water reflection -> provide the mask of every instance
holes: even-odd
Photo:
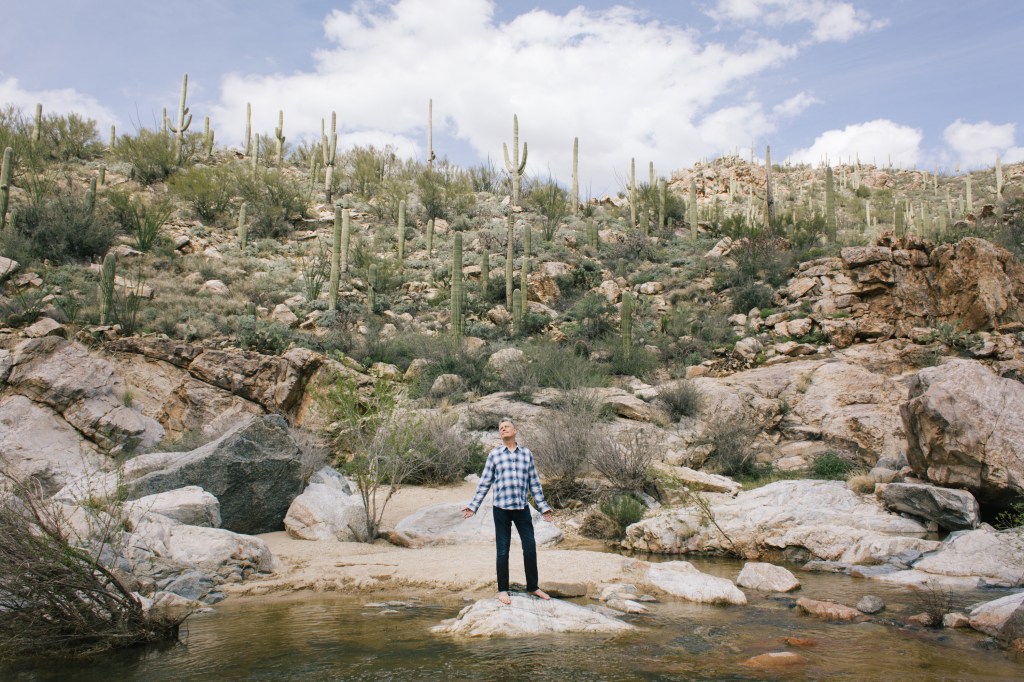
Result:
[[[870,623],[837,625],[797,614],[794,596],[750,593],[747,607],[713,607],[673,601],[652,605],[652,615],[628,617],[641,630],[624,636],[566,635],[512,639],[472,640],[433,636],[428,631],[433,624],[456,614],[465,603],[458,597],[423,594],[413,606],[369,606],[402,595],[355,597],[332,594],[306,594],[288,598],[231,599],[219,605],[216,612],[190,618],[178,644],[134,649],[87,661],[26,663],[0,670],[2,680],[107,682],[113,680],[158,682],[220,679],[280,681],[351,680],[613,680],[760,679],[869,680],[897,677],[903,680],[1007,680],[1024,678],[1024,668],[1001,652],[985,649],[984,637],[975,632],[910,630]],[[798,595],[854,603],[865,593],[877,594],[888,603],[883,619],[914,613],[913,597],[905,591],[874,582],[838,576],[797,573],[804,584]],[[752,656],[786,649],[785,636],[813,640],[815,645],[797,650],[808,662],[794,671],[766,673],[744,668],[741,664]],[[733,561],[704,559],[693,562],[702,570],[734,579],[741,565]],[[956,595],[960,606],[1000,596],[991,591]]]

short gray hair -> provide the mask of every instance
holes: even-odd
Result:
[[[515,427],[515,423],[514,421],[511,417],[505,416],[500,419],[498,425],[500,429],[501,424],[507,422],[511,424]]]

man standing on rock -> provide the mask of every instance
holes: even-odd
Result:
[[[493,514],[495,526],[497,554],[496,561],[499,602],[507,605],[511,603],[509,592],[509,555],[511,540],[511,527],[514,522],[522,544],[527,592],[542,599],[550,599],[549,595],[539,589],[536,545],[530,507],[527,502],[527,491],[531,493],[545,521],[552,522],[553,514],[551,507],[546,503],[531,451],[517,443],[515,426],[511,418],[505,417],[499,422],[499,435],[504,443],[490,451],[474,499],[462,510],[466,519],[472,517],[481,505],[489,489],[494,485]]]

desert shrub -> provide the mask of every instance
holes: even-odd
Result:
[[[607,436],[596,438],[590,451],[589,462],[592,467],[603,475],[618,490],[634,492],[646,492],[652,488],[652,482],[650,469],[656,453],[656,445],[649,432],[640,430],[629,433],[621,443]]]
[[[158,198],[147,202],[139,198],[135,198],[130,203],[131,218],[131,231],[139,251],[147,252],[153,247],[160,237],[160,228],[170,219],[174,212],[174,206],[164,198]]]
[[[569,213],[569,199],[567,190],[559,185],[555,180],[549,177],[547,181],[540,181],[532,183],[525,193],[525,203],[544,217],[542,232],[545,241],[551,241],[560,223]]]
[[[292,229],[292,220],[306,217],[309,198],[307,189],[297,180],[275,169],[260,170],[255,174],[238,174],[238,191],[243,200],[248,203],[248,216],[250,221],[249,234],[252,239],[267,237],[276,238],[289,234]]]
[[[702,394],[695,384],[688,380],[681,380],[675,385],[659,392],[658,398],[666,407],[673,420],[677,422],[680,418],[695,416],[700,410],[702,398]]]
[[[30,258],[60,263],[72,261],[87,261],[102,257],[112,245],[117,231],[108,214],[98,207],[92,206],[83,193],[68,188],[61,191],[41,191],[32,195],[28,204],[22,207],[14,232],[25,239],[22,243]]]
[[[371,146],[367,147],[356,146],[342,158],[342,162],[347,169],[352,191],[362,199],[367,200],[376,196],[385,177],[390,160],[395,155],[391,149],[379,150]]]
[[[605,337],[615,330],[617,325],[615,306],[609,303],[605,297],[598,293],[587,293],[564,316],[575,323],[575,337],[589,341],[597,340]]]
[[[553,504],[565,502],[568,496],[575,496],[578,479],[587,469],[589,454],[593,448],[596,436],[593,425],[597,418],[597,401],[588,400],[584,394],[578,394],[523,429],[529,433],[529,446],[534,453],[536,465],[540,474],[551,481],[549,493]]]
[[[501,420],[505,415],[503,413],[492,410],[482,409],[469,409],[464,414],[463,421],[465,428],[471,431],[497,431]]]
[[[201,166],[193,166],[174,174],[169,181],[169,187],[175,194],[188,203],[196,217],[206,222],[214,222],[228,209],[235,192],[235,175],[228,167],[222,166],[207,167]]]
[[[455,424],[453,420],[441,415],[425,418],[422,424],[422,440],[415,454],[421,461],[421,465],[411,477],[407,479],[409,483],[418,483],[431,485],[448,484],[459,481],[470,473],[479,473],[483,469],[487,453],[484,446]]]
[[[865,475],[851,476],[847,481],[847,487],[852,491],[861,494],[871,494],[874,492],[875,482],[870,476]]]
[[[49,145],[51,155],[59,161],[69,161],[75,159],[87,160],[99,156],[102,152],[103,146],[99,141],[96,122],[73,113],[64,116],[52,115],[44,117],[41,134]]]
[[[322,435],[305,428],[289,427],[289,435],[299,448],[302,462],[301,471],[302,480],[304,484],[308,483],[311,476],[327,464],[331,456],[331,449],[328,440]]]
[[[300,254],[300,270],[302,277],[303,293],[308,303],[312,303],[318,300],[323,289],[330,277],[331,257],[323,243],[318,240],[315,248],[311,250],[312,254],[306,253]]]
[[[251,315],[240,315],[234,318],[235,340],[238,347],[244,350],[249,350],[271,355],[278,355],[288,348],[292,340],[293,332],[288,326],[282,323],[259,319]]]
[[[623,267],[628,267],[628,265],[646,261],[659,261],[659,252],[656,239],[647,237],[640,230],[627,230],[622,240],[609,246],[607,254],[602,260],[608,265],[617,267],[619,262],[623,263]]]
[[[935,329],[927,340],[929,342],[937,341],[956,351],[964,352],[982,346],[982,341],[979,335],[963,328],[961,324],[955,322],[944,322],[937,325]]]
[[[811,473],[814,478],[828,480],[845,480],[848,475],[853,469],[853,465],[848,461],[836,453],[830,451],[822,454],[816,457],[811,467]]]
[[[1015,500],[1005,509],[997,514],[994,520],[994,526],[998,529],[1004,529],[1024,526],[1024,495]]]
[[[657,356],[645,347],[635,346],[628,349],[624,348],[621,343],[616,343],[612,349],[610,367],[613,374],[621,376],[631,376],[643,379],[651,378],[658,367],[659,362]]]
[[[46,288],[28,288],[15,290],[9,298],[0,297],[0,317],[8,326],[17,327],[31,324],[38,320],[41,315],[43,309],[47,304],[51,292]]]
[[[607,386],[608,376],[596,365],[587,359],[576,354],[568,347],[541,340],[533,342],[524,348],[524,353],[536,377],[539,386],[571,390],[583,387]]]
[[[173,619],[147,615],[140,600],[120,574],[116,563],[122,555],[125,517],[121,498],[111,504],[96,498],[97,507],[90,507],[92,532],[87,540],[76,537],[58,505],[48,503],[41,488],[32,482],[22,483],[7,476],[7,491],[0,499],[0,608],[4,615],[0,622],[0,659],[28,655],[52,656],[56,653],[91,653],[147,642],[177,638],[179,624],[188,614]]]
[[[745,241],[732,249],[729,256],[735,263],[735,268],[720,268],[715,274],[715,283],[721,289],[732,287],[739,287],[760,280],[771,286],[779,286],[785,281],[792,266],[793,258],[791,253],[787,251],[783,242],[763,236],[759,236]]]
[[[642,519],[646,510],[645,505],[632,495],[618,495],[601,504],[600,509],[603,514],[614,521],[618,527],[620,538],[625,536],[625,532],[628,527]]]
[[[146,186],[163,180],[168,177],[179,164],[179,159],[175,149],[175,140],[173,136],[157,131],[141,129],[136,136],[125,135],[118,139],[114,149],[115,157],[132,165],[135,179]]]
[[[501,371],[499,385],[505,390],[511,392],[513,398],[526,402],[530,401],[534,393],[540,386],[536,367],[526,361],[511,364]]]
[[[706,426],[703,438],[703,442],[712,448],[704,464],[709,465],[718,473],[732,477],[746,477],[755,476],[759,469],[752,446],[757,430],[750,422],[746,415],[740,414],[719,416]]]
[[[433,167],[428,167],[416,174],[415,180],[419,200],[424,212],[424,219],[443,218],[465,214],[470,211],[475,201],[471,177],[446,163],[442,163]]]
[[[927,627],[942,628],[944,616],[954,610],[954,597],[951,589],[936,581],[928,580],[919,585],[909,585],[912,594],[911,605],[914,609],[928,616]]]
[[[749,282],[735,288],[732,292],[732,306],[733,312],[745,314],[755,307],[759,309],[771,307],[774,302],[774,292],[770,287],[759,283]]]

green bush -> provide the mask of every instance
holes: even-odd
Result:
[[[851,463],[834,452],[830,451],[816,457],[811,467],[812,478],[828,480],[845,480],[854,467]]]
[[[103,152],[103,146],[99,141],[96,122],[82,117],[74,113],[64,116],[51,115],[44,117],[41,135],[49,145],[51,156],[60,161],[69,161],[75,159],[86,160],[98,157]]]
[[[612,374],[622,376],[632,376],[643,380],[650,379],[659,366],[659,361],[656,355],[644,347],[635,346],[628,350],[624,349],[621,343],[614,343],[610,365]]]
[[[994,525],[999,530],[1024,526],[1024,496],[1020,496],[1006,508],[995,516]]]
[[[673,420],[677,421],[681,418],[695,416],[700,410],[702,399],[702,394],[695,384],[688,380],[681,380],[674,386],[659,392],[658,397],[666,406]]]
[[[131,230],[139,250],[145,252],[149,251],[157,242],[160,237],[160,229],[171,217],[174,212],[174,207],[167,199],[157,198],[148,203],[140,199],[133,199],[130,204],[131,212]]]
[[[569,320],[575,322],[573,337],[590,342],[604,338],[616,329],[617,323],[617,310],[601,293],[587,293],[564,315]]]
[[[292,340],[293,332],[287,325],[281,323],[262,320],[250,315],[240,315],[235,318],[235,339],[239,348],[270,355],[278,355],[288,348]]]
[[[600,505],[601,512],[614,521],[619,529],[619,537],[624,537],[626,529],[643,518],[646,508],[642,502],[630,495],[618,495]]]
[[[207,222],[214,222],[227,211],[236,190],[235,174],[230,168],[223,166],[206,167],[194,166],[174,174],[169,181],[170,190],[188,203],[196,217]]]
[[[766,308],[772,306],[774,302],[774,292],[770,287],[759,283],[749,282],[735,288],[732,293],[732,306],[733,312],[745,314],[754,308]]]
[[[525,355],[539,386],[570,390],[585,387],[606,386],[609,379],[604,371],[588,359],[577,354],[570,348],[542,340],[536,340],[524,348]]]
[[[303,186],[299,181],[275,169],[259,169],[256,174],[239,174],[238,179],[238,191],[243,200],[248,203],[249,233],[250,239],[283,237],[292,231],[292,220],[306,217],[309,203],[308,188]]]
[[[703,442],[713,447],[704,464],[709,464],[718,473],[732,477],[749,477],[756,476],[760,469],[756,461],[752,446],[757,431],[744,414],[732,414],[734,415],[719,416],[706,427],[703,438]]]
[[[559,185],[556,181],[549,177],[547,181],[539,181],[532,183],[525,193],[525,204],[544,217],[542,233],[545,241],[551,241],[560,223],[569,213],[569,199],[567,190]]]
[[[132,165],[135,179],[144,185],[149,185],[166,179],[180,163],[175,148],[175,138],[162,132],[143,129],[135,136],[125,135],[118,139],[114,149],[115,157]]]
[[[7,244],[9,236],[5,236],[5,253],[18,247],[28,252],[20,255],[16,260],[28,261],[34,259],[52,261],[58,263],[73,261],[87,261],[102,257],[112,245],[117,232],[110,215],[97,206],[92,206],[84,194],[69,187],[62,191],[41,189],[36,193],[31,194],[29,203],[21,208],[14,232],[23,239]]]
[[[422,438],[416,451],[416,456],[422,463],[406,482],[415,484],[440,485],[459,482],[468,474],[481,472],[486,461],[487,452],[485,446],[444,416],[436,415],[425,419],[421,424],[422,430]]]

